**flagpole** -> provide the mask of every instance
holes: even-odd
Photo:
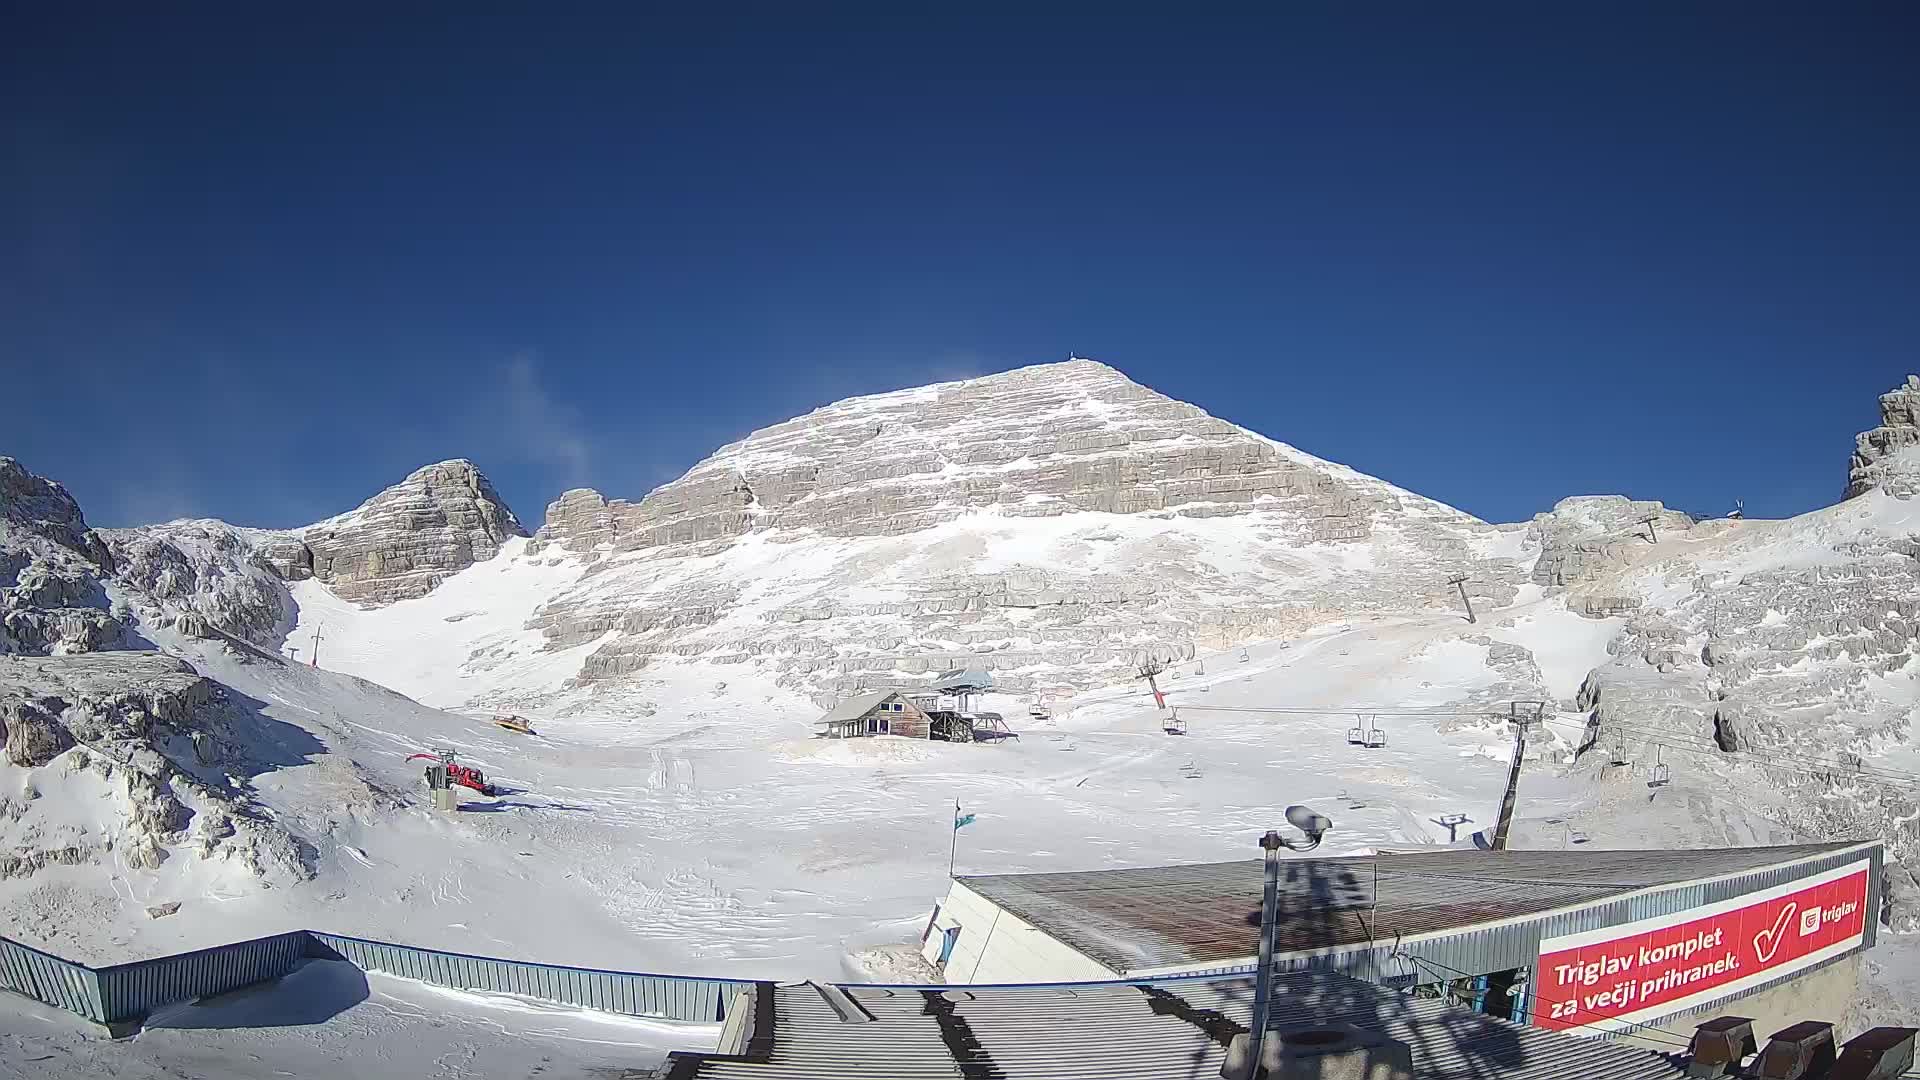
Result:
[[[957,854],[957,840],[960,804],[956,798],[954,809],[954,815],[951,830],[952,835],[950,849],[949,878],[953,876],[955,861]]]

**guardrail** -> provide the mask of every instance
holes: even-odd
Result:
[[[381,972],[449,988],[511,994],[626,1015],[708,1023],[723,1021],[734,995],[754,984],[749,981],[652,974],[561,966],[416,948],[318,932],[308,932],[312,955],[342,959],[365,971]]]
[[[711,1023],[724,1021],[736,994],[754,985],[750,981],[580,968],[432,950],[314,931],[292,932],[146,960],[94,968],[0,937],[0,990],[15,992],[107,1026],[135,1023],[165,1005],[232,991],[285,976],[307,958],[343,961],[361,969],[460,990],[510,994],[594,1010],[675,1021]]]

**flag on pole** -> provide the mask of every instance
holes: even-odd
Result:
[[[956,815],[954,819],[953,827],[956,831],[962,827],[975,821],[976,815],[972,813],[960,814],[958,806],[956,804]]]

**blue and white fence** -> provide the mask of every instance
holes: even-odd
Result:
[[[152,959],[94,969],[0,937],[0,990],[12,991],[105,1025],[139,1020],[162,1006],[226,992],[283,977],[308,958],[344,961],[368,972],[378,972],[454,989],[509,994],[611,1013],[706,1024],[723,1021],[736,995],[755,984],[745,981],[568,967],[426,949],[312,931],[292,932]]]

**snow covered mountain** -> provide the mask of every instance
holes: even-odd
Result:
[[[430,464],[353,511],[303,529],[270,532],[199,520],[95,533],[60,487],[0,458],[0,684],[0,721],[9,727],[0,802],[0,897],[15,925],[114,954],[306,924],[513,955],[799,976],[919,918],[945,867],[924,855],[947,837],[892,825],[960,797],[985,808],[980,835],[997,870],[1062,869],[1244,854],[1279,789],[1342,807],[1340,841],[1351,848],[1445,841],[1435,818],[1462,809],[1486,825],[1503,776],[1508,701],[1549,701],[1549,727],[1533,738],[1518,837],[1557,845],[1579,830],[1608,846],[1747,843],[1879,834],[1920,864],[1915,791],[1920,617],[1920,379],[1881,399],[1880,425],[1857,442],[1844,503],[1787,521],[1704,520],[1617,496],[1578,496],[1527,523],[1497,526],[1207,415],[1088,360],[840,401],[745,437],[635,503],[570,490],[530,537],[470,461]],[[818,704],[857,686],[916,686],[954,665],[990,669],[1016,716],[1023,697],[1053,699],[1056,717],[1005,748],[810,741]],[[422,807],[410,751],[449,745],[517,792],[480,813],[438,818]],[[1167,740],[1132,675],[1159,660],[1172,703],[1199,717],[1188,740]],[[1356,713],[1399,717],[1391,750],[1356,762],[1341,735]],[[1894,923],[1914,921],[1913,881],[1895,864],[1887,882]],[[533,716],[540,737],[508,736],[483,721],[498,706]],[[126,901],[178,913],[126,925]],[[1470,624],[1449,581],[1461,574],[1475,603]],[[520,918],[529,903],[566,912],[560,921]],[[1671,781],[1647,789],[1656,761]]]
[[[1335,618],[1444,603],[1449,572],[1467,571],[1479,596],[1506,600],[1526,578],[1509,557],[1525,540],[1443,505],[1257,435],[1158,394],[1093,361],[1077,360],[836,403],[734,442],[635,504],[578,489],[553,502],[533,540],[508,552],[522,586],[488,573],[482,622],[493,634],[462,639],[458,677],[468,696],[435,703],[479,705],[506,698],[526,707],[561,712],[650,707],[646,691],[691,662],[770,671],[783,688],[819,701],[861,685],[909,684],[956,665],[989,669],[1006,690],[1067,691],[1127,678],[1141,661],[1187,659],[1206,648],[1278,635]],[[409,646],[424,629],[399,613],[364,619],[328,612],[386,652]],[[516,627],[486,619],[507,592],[529,615]],[[298,645],[320,630],[318,617],[293,634]],[[401,678],[399,689],[425,692],[426,682]]]

